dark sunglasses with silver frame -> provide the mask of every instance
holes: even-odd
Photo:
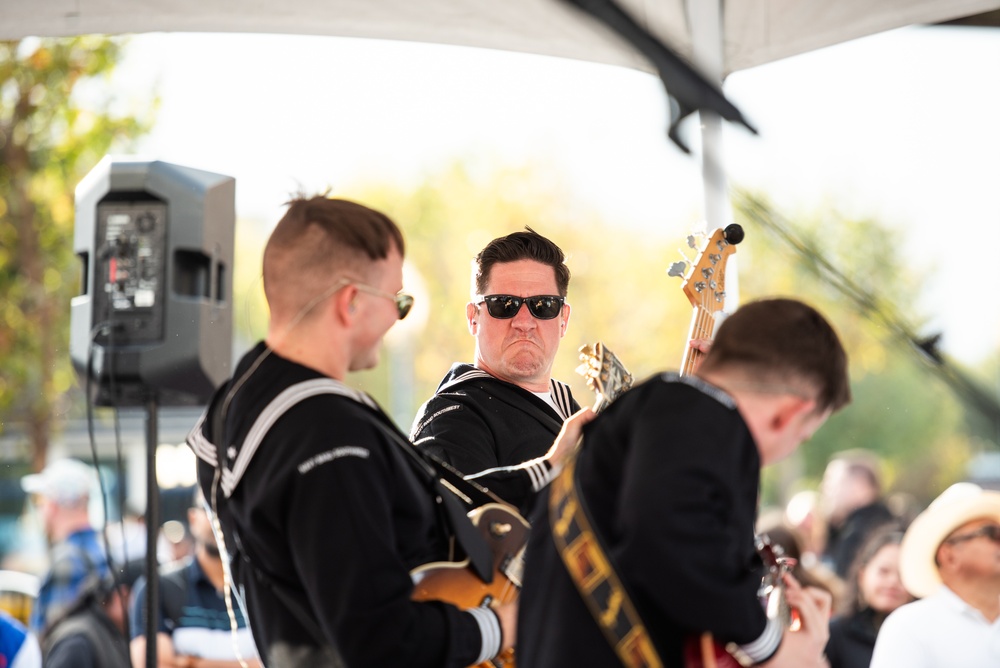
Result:
[[[555,318],[560,314],[566,298],[555,295],[539,295],[527,297],[521,297],[510,295],[497,294],[477,296],[475,304],[485,303],[490,316],[497,319],[511,319],[518,313],[522,304],[526,305],[530,314],[535,318],[541,320],[550,320]]]
[[[398,319],[402,320],[409,314],[414,302],[414,297],[408,294],[400,292],[395,294],[380,290],[371,286],[358,282],[353,281],[348,284],[355,286],[358,290],[393,300],[396,306],[398,313]]]

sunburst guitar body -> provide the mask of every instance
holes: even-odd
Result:
[[[490,503],[475,509],[468,516],[490,548],[493,556],[493,577],[491,583],[485,583],[469,567],[468,560],[456,562],[435,562],[418,567],[411,572],[415,585],[412,599],[417,601],[440,600],[464,609],[486,606],[493,602],[504,603],[516,600],[519,595],[522,580],[524,552],[529,532],[529,523],[511,507],[501,503]],[[514,650],[507,650],[496,657],[480,664],[476,668],[515,668]]]

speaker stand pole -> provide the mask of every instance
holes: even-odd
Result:
[[[157,546],[159,531],[159,496],[156,472],[156,454],[158,439],[157,405],[155,391],[149,390],[146,406],[147,417],[146,422],[146,475],[147,485],[146,508],[146,553],[145,564],[146,586],[145,611],[145,668],[156,668],[158,664],[157,659],[157,636],[159,613],[159,586],[157,552]]]

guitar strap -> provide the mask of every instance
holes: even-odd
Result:
[[[584,501],[577,488],[575,458],[571,458],[562,471],[550,484],[549,515],[552,535],[557,549],[566,568],[592,615],[624,666],[628,668],[662,668],[663,664],[639,615],[604,546],[598,533],[594,530]]]

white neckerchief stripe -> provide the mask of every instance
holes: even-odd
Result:
[[[275,422],[289,409],[304,399],[323,394],[334,394],[346,397],[374,408],[376,407],[374,401],[364,393],[354,390],[331,378],[320,378],[295,384],[284,390],[267,405],[252,425],[244,440],[232,469],[222,467],[222,488],[226,497],[230,496],[245,472],[262,441]]]

